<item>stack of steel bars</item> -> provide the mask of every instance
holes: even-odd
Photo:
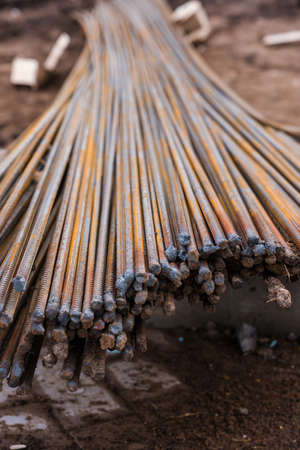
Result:
[[[50,367],[63,360],[62,375],[71,390],[77,388],[81,369],[96,380],[103,378],[107,350],[117,350],[132,359],[134,349],[145,351],[147,347],[145,322],[159,306],[167,315],[175,312],[175,300],[185,299],[192,303],[202,303],[206,311],[213,311],[229,283],[236,289],[252,276],[261,275],[266,280],[269,301],[275,301],[282,307],[290,306],[292,298],[279,277],[296,280],[300,271],[300,194],[300,146],[290,135],[254,116],[251,109],[235,96],[184,43],[169,24],[167,7],[159,0],[114,0],[100,2],[92,13],[82,14],[79,19],[86,36],[86,45],[78,62],[51,106],[18,138],[10,145],[0,164],[0,379],[7,378],[11,387],[30,384],[40,354],[45,366]]]

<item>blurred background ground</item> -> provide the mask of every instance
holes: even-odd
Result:
[[[204,45],[199,46],[199,50],[214,69],[239,93],[247,100],[269,116],[280,121],[300,125],[300,109],[299,105],[300,71],[299,44],[286,46],[279,48],[266,48],[260,43],[263,34],[293,30],[299,28],[300,4],[298,0],[253,0],[249,1],[229,0],[203,0],[214,28],[213,34]],[[72,17],[72,12],[92,6],[94,0],[0,0],[0,97],[1,101],[0,116],[0,146],[6,144],[38,115],[51,101],[82,48],[83,38],[80,29]],[[53,42],[62,30],[71,34],[72,43],[59,68],[59,76],[47,86],[38,91],[17,90],[9,84],[10,63],[15,55],[34,57],[44,60]],[[175,6],[183,1],[170,1]]]
[[[163,393],[159,399],[136,400],[133,393],[130,402],[133,411],[125,418],[106,422],[97,428],[94,418],[89,419],[81,433],[73,431],[65,435],[70,449],[194,449],[198,448],[219,449],[299,449],[300,396],[299,389],[300,366],[299,341],[289,342],[283,338],[278,341],[274,350],[269,347],[274,338],[261,342],[258,353],[243,358],[231,332],[222,331],[211,337],[205,330],[176,328],[167,335],[177,344],[170,349],[160,345],[152,345],[146,359],[164,367],[167,371],[175,375],[185,387],[169,394]],[[213,33],[207,42],[197,48],[208,62],[238,93],[266,115],[279,121],[300,125],[299,89],[300,85],[300,70],[299,45],[265,49],[261,43],[261,35],[299,29],[300,7],[298,0],[204,0],[206,7],[214,28]],[[6,145],[49,105],[78,56],[83,44],[83,37],[72,16],[73,12],[89,7],[93,2],[88,0],[26,0],[0,0],[0,147]],[[52,43],[62,31],[68,32],[72,39],[56,78],[39,91],[16,89],[9,84],[10,64],[14,56],[31,56],[44,60]],[[67,448],[53,432],[50,440],[27,432],[20,426],[13,435],[33,449]],[[44,400],[41,405],[36,399],[28,405],[38,415],[40,407],[53,420],[51,400]],[[0,434],[0,449],[7,449],[14,442],[8,429]],[[56,423],[61,433],[65,431],[62,423]],[[0,404],[0,412],[5,409],[8,405]],[[180,344],[178,338],[184,338]]]

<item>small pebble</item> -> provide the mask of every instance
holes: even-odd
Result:
[[[247,416],[249,413],[248,409],[246,408],[241,407],[239,410],[241,414]]]
[[[258,355],[264,358],[264,360],[271,360],[276,358],[274,354],[272,349],[271,348],[263,347],[264,348],[260,348],[257,352]]]
[[[269,345],[270,348],[272,349],[276,347],[278,343],[278,341],[276,340],[272,340],[270,344]]]
[[[295,334],[297,333],[291,332],[290,332],[287,337],[287,339],[291,342],[295,342],[298,338],[299,337]]]
[[[237,329],[237,338],[241,349],[243,353],[246,353],[255,351],[257,342],[257,334],[256,329],[255,327],[251,325],[246,323],[242,323]]]
[[[12,445],[8,448],[11,450],[17,450],[26,449],[27,447],[27,445],[23,444],[15,444],[13,445]]]

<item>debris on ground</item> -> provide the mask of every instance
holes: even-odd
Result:
[[[13,85],[34,88],[38,88],[51,78],[57,69],[58,64],[70,42],[70,36],[66,33],[62,33],[58,38],[52,48],[47,58],[42,65],[37,59],[31,58],[15,57],[12,63],[10,80]]]
[[[284,45],[289,44],[300,43],[300,30],[292,30],[294,31],[283,32],[285,33],[270,34],[263,37],[263,41],[264,45],[269,46]]]

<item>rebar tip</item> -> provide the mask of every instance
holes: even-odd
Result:
[[[70,316],[69,311],[65,310],[66,309],[62,309],[59,311],[58,318],[58,322],[63,326],[67,326],[68,322],[69,322]]]
[[[31,332],[33,335],[37,335],[41,336],[45,334],[45,330],[44,326],[40,323],[33,322],[31,328]]]
[[[178,234],[178,242],[183,246],[187,246],[189,245],[191,240],[190,235],[190,234],[185,231],[183,231]]]
[[[97,312],[101,310],[103,306],[103,297],[101,296],[95,296],[92,301],[91,303],[91,307],[92,311]]]
[[[220,250],[220,247],[217,245],[209,244],[205,244],[200,251],[200,256],[204,257],[205,258],[215,253]]]
[[[264,243],[260,243],[260,244],[255,245],[252,250],[253,250],[253,255],[256,256],[262,256],[266,253],[266,249]]]
[[[4,312],[5,313],[2,313],[0,320],[0,328],[5,329],[7,329],[9,326],[13,321],[13,319],[12,315]]]
[[[57,359],[56,356],[52,353],[48,353],[42,357],[42,362],[43,366],[47,368],[51,368],[57,363]]]
[[[237,246],[235,245],[240,245],[242,244],[242,240],[241,239],[237,234],[233,233],[228,236],[228,241],[231,248],[233,249]]]
[[[0,380],[3,380],[7,377],[8,373],[8,368],[6,367],[0,367]]]
[[[250,236],[249,235],[247,242],[250,247],[254,247],[255,245],[259,243],[260,240],[258,236],[254,235]]]
[[[124,279],[126,283],[126,289],[128,289],[128,288],[132,283],[133,282],[135,277],[134,272],[130,270],[126,270],[124,274],[123,280]]]
[[[156,262],[151,262],[149,265],[149,270],[150,272],[149,277],[151,273],[152,274],[157,276],[159,275],[161,271],[161,267],[160,263]]]
[[[143,305],[147,301],[148,295],[148,291],[149,290],[145,289],[139,292],[135,295],[135,299],[134,300],[135,304],[139,305]]]
[[[47,319],[51,320],[55,320],[57,316],[59,310],[60,300],[59,298],[55,296],[51,296],[51,297],[49,300],[46,310],[46,315]]]
[[[16,275],[18,276],[14,277],[12,281],[14,289],[18,292],[23,292],[25,291],[26,283],[25,278],[22,276]]]
[[[15,362],[12,367],[11,369],[10,376],[8,381],[8,385],[13,388],[15,388],[19,386],[24,373],[24,367],[19,362]]]
[[[116,282],[115,286],[121,296],[125,296],[127,289],[128,285],[126,280],[125,277],[121,276],[116,281]]]
[[[265,248],[267,255],[276,255],[276,253],[277,245],[273,242],[268,241],[266,242],[265,243]]]
[[[67,382],[67,387],[70,392],[76,392],[79,388],[79,384],[77,380],[71,380]]]
[[[178,251],[178,258],[182,261],[186,261],[188,256],[188,254],[187,249],[183,248],[182,246]]]
[[[94,313],[92,310],[88,309],[86,309],[81,315],[81,319],[82,327],[85,329],[91,328],[93,324],[94,318]]]
[[[152,288],[150,287],[154,287],[157,283],[158,281],[156,277],[153,273],[149,273],[149,277],[146,283],[145,284],[146,286]]]
[[[52,330],[52,337],[56,343],[63,343],[67,341],[68,339],[68,337],[66,331],[63,327],[57,327]]]
[[[175,262],[177,257],[177,248],[173,245],[169,245],[165,250],[165,254],[169,262]]]
[[[72,325],[78,326],[80,324],[81,312],[76,310],[71,310],[70,316],[71,322],[74,324]]]
[[[113,295],[110,293],[105,293],[104,296],[104,307],[105,311],[112,312],[114,312],[116,309],[116,302]]]
[[[228,241],[225,237],[223,238],[216,239],[216,244],[220,249],[225,250],[227,247],[228,249]]]
[[[145,283],[148,279],[148,274],[145,272],[137,272],[135,276],[136,281],[139,283]]]
[[[41,323],[43,322],[45,318],[45,314],[39,309],[35,309],[33,313],[33,317],[35,322],[37,323]]]

